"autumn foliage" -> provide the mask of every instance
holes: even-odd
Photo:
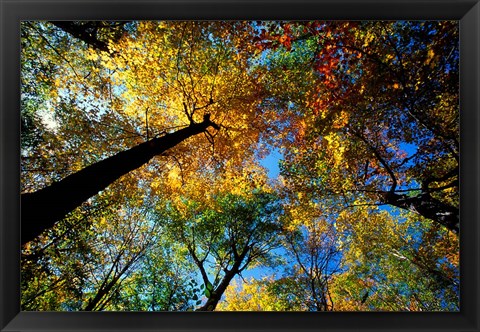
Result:
[[[459,73],[458,22],[445,21],[304,21],[226,21],[38,22],[22,22],[22,52],[21,65],[22,309],[54,311],[207,311],[218,310],[263,311],[459,311],[459,271]]]

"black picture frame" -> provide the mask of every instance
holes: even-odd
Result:
[[[392,331],[479,331],[480,265],[479,244],[480,132],[480,4],[478,0],[356,0],[222,0],[82,0],[0,0],[1,52],[0,173],[1,196],[0,203],[1,220],[0,237],[0,331],[151,331],[321,331],[367,331],[371,330]],[[374,312],[288,313],[226,312],[208,313],[84,312],[20,312],[20,212],[19,160],[20,56],[20,20],[53,20],[74,20],[183,19],[316,19],[355,20],[364,19],[387,20],[448,19],[460,21],[461,87],[461,188],[461,311],[454,313],[384,313]]]

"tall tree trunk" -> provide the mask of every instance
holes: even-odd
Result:
[[[86,311],[91,311],[95,310],[98,305],[101,301],[112,289],[117,283],[120,278],[124,275],[131,266],[141,255],[144,250],[136,255],[123,267],[121,271],[116,274],[108,283],[106,279],[98,290],[95,296],[88,302],[86,306],[83,310]],[[117,257],[117,262],[121,258],[122,254]],[[102,303],[106,305],[106,302]],[[112,266],[113,271],[114,266]],[[108,274],[107,278],[110,276]]]
[[[206,303],[201,307],[195,310],[198,311],[214,311],[223,294],[232,280],[238,272],[238,268],[235,272],[232,268],[232,270],[225,274],[225,275],[222,279],[222,281],[218,287],[214,290],[212,292],[211,296],[208,298]]]
[[[231,269],[226,272],[220,283],[217,288],[212,291],[210,296],[205,304],[201,307],[195,310],[198,311],[214,311],[220,300],[225,291],[234,277],[241,272],[241,271],[245,266],[241,269],[240,267],[243,261],[250,250],[250,246],[246,246],[243,251],[241,255],[236,258],[234,263]]]
[[[101,27],[102,22],[98,21],[87,22],[82,24],[77,22],[67,21],[49,21],[55,26],[70,34],[74,37],[82,41],[96,49],[107,52],[110,52],[107,43],[98,39],[96,34],[96,30]],[[90,29],[92,31],[87,31]]]
[[[439,223],[448,229],[458,234],[460,226],[459,223],[459,209],[453,206],[444,203],[433,197],[428,193],[422,193],[416,196],[411,197],[404,195],[400,195],[392,193],[386,193],[384,196],[384,202],[391,205],[417,213],[426,218]]]
[[[147,163],[151,158],[164,152],[190,137],[206,131],[209,126],[219,129],[217,125],[211,121],[209,115],[205,115],[203,122],[199,123],[194,123],[187,127],[170,134],[161,137],[155,138],[89,166],[75,173],[70,175],[58,182],[54,182],[49,186],[32,193],[21,194],[21,241],[23,245],[32,240],[48,229],[88,199],[102,190],[122,176],[134,170]]]

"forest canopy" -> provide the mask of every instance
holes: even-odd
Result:
[[[22,232],[21,307],[29,311],[459,311],[460,268],[459,263],[459,29],[457,21],[23,21],[21,27],[21,225]]]

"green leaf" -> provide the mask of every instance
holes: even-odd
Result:
[[[209,282],[207,282],[206,287],[210,292],[213,291],[213,285]]]

